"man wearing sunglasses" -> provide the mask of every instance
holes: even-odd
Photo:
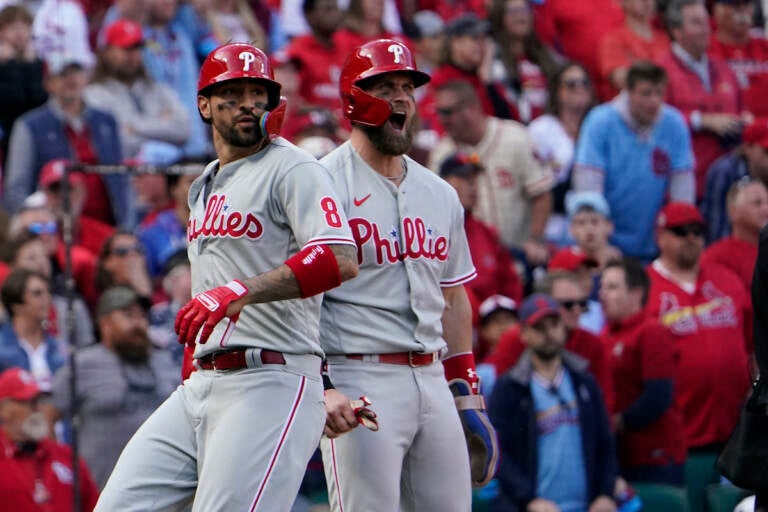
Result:
[[[657,218],[656,233],[660,254],[648,269],[651,284],[647,308],[651,316],[656,317],[673,333],[680,356],[680,363],[675,386],[675,399],[682,409],[689,455],[710,456],[713,464],[719,446],[728,438],[735,424],[749,385],[747,350],[751,351],[752,312],[749,298],[739,278],[729,270],[715,264],[701,264],[705,227],[702,216],[694,206],[686,203],[672,202],[663,208]]]

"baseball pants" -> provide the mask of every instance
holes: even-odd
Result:
[[[352,360],[332,356],[328,358],[330,376],[337,389],[353,400],[363,394],[369,397],[378,416],[380,428],[376,433],[360,427],[336,439],[322,438],[321,445],[331,506],[333,512],[422,512],[426,511],[469,512],[471,508],[471,479],[466,442],[453,398],[444,376],[443,367],[439,362],[424,367],[414,368],[404,365],[383,364]]]
[[[323,389],[319,374],[320,359],[316,356],[285,354],[286,365],[270,365],[231,371],[202,370],[196,372],[165,401],[140,428],[125,447],[101,495],[95,510],[99,512],[146,512],[163,511],[224,512],[289,511],[297,494],[309,460],[321,437],[325,420]]]

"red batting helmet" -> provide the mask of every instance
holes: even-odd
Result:
[[[255,79],[261,81],[267,89],[268,95],[268,110],[276,107],[280,100],[281,84],[274,80],[274,75],[269,59],[263,51],[247,43],[230,43],[218,47],[209,54],[201,66],[198,85],[198,94],[205,95],[208,88],[213,85],[227,81],[246,78]]]
[[[411,51],[401,42],[390,39],[379,39],[367,43],[355,48],[347,58],[341,72],[340,81],[340,91],[344,113],[349,120],[368,126],[379,126],[386,122],[392,111],[388,101],[376,97],[365,92],[360,86],[362,81],[388,72],[404,72],[410,75],[416,87],[426,84],[430,79],[429,75],[418,70]]]

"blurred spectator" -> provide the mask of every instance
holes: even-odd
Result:
[[[522,252],[530,265],[543,264],[548,256],[548,250],[543,242],[544,229],[551,209],[551,188],[554,180],[551,171],[539,162],[530,139],[524,127],[517,122],[489,116],[484,113],[481,102],[470,83],[459,81],[451,81],[438,88],[435,97],[436,110],[447,133],[433,149],[429,159],[429,168],[437,170],[444,159],[458,151],[467,154],[477,154],[485,171],[478,176],[478,202],[474,212],[478,219],[497,229],[503,245],[508,249],[517,249]]]
[[[617,449],[622,477],[632,482],[642,481],[673,485],[684,485],[683,465],[686,457],[686,449],[681,412],[674,401],[674,382],[678,372],[679,357],[673,335],[645,310],[650,282],[642,265],[638,260],[626,259],[608,264],[602,276],[600,298],[609,324],[602,340],[609,351],[614,385],[615,409],[613,424],[617,434]]]
[[[153,349],[147,332],[148,326],[145,303],[134,291],[126,287],[116,287],[105,291],[100,298],[96,311],[100,342],[79,351],[76,356],[78,385],[76,398],[80,417],[79,441],[83,456],[91,470],[95,481],[100,489],[104,486],[122,449],[139,426],[167,397],[179,383],[179,373],[167,352]],[[70,409],[72,399],[69,386],[70,366],[66,364],[55,376],[53,403],[62,415],[66,415]]]
[[[288,37],[293,37],[306,34],[311,30],[302,14],[303,0],[280,0],[280,12],[279,16],[282,27]],[[383,11],[382,22],[385,31],[391,34],[398,34],[402,32],[401,17],[396,0],[373,0],[374,2],[383,3]],[[340,0],[339,6],[343,11],[351,4],[351,0]],[[406,15],[403,19],[409,19]]]
[[[14,121],[21,115],[45,102],[47,94],[42,85],[43,63],[37,56],[32,45],[31,33],[32,17],[23,5],[10,5],[0,9],[0,74],[3,78],[0,83],[0,168],[8,147],[8,141]]]
[[[549,219],[545,233],[547,240],[560,245],[567,236],[567,221],[565,217],[565,196],[571,185],[571,174],[575,151],[575,146],[583,119],[594,104],[594,93],[591,82],[585,68],[578,63],[565,63],[554,75],[549,82],[549,88],[547,104],[547,113],[533,120],[527,128],[539,156],[554,171],[555,185],[553,192],[553,212]]]
[[[144,300],[151,304],[153,291],[152,281],[149,274],[143,247],[136,235],[126,231],[118,231],[107,240],[98,256],[95,280],[96,290],[101,293],[114,286],[126,286],[131,288]]]
[[[438,14],[431,10],[422,10],[415,13],[408,24],[404,28],[412,43],[418,69],[426,73],[431,74],[436,70],[440,63],[445,45],[446,29],[444,19]],[[425,93],[423,89],[417,89],[417,101],[420,97],[419,93]]]
[[[768,107],[765,103],[765,99],[768,95],[768,42],[763,35],[751,34],[755,4],[754,0],[715,0],[713,8],[713,17],[715,21],[716,30],[712,38],[708,54],[726,61],[736,76],[741,89],[744,109],[757,116],[768,116]]]
[[[476,355],[476,359],[480,361],[495,349],[502,335],[508,330],[518,324],[517,309],[518,302],[511,298],[501,295],[492,295],[484,300],[479,306],[478,310],[479,322],[478,343]]]
[[[729,192],[727,198],[728,215],[732,226],[732,235],[717,241],[711,245],[703,252],[702,259],[703,264],[715,263],[728,268],[740,278],[746,290],[751,290],[753,276],[758,249],[759,232],[768,222],[768,190],[762,182],[754,181],[745,178],[735,183]]]
[[[621,258],[621,251],[609,243],[609,239],[614,229],[609,207],[603,195],[595,192],[572,192],[566,196],[566,208],[569,220],[569,229],[578,249],[595,263],[598,269],[603,269],[610,260]]]
[[[144,48],[143,52],[144,64],[149,75],[154,81],[166,85],[176,92],[183,106],[187,110],[190,134],[184,147],[184,155],[189,158],[203,157],[209,153],[209,143],[206,128],[197,110],[197,88],[199,65],[193,43],[187,34],[173,22],[177,12],[179,0],[146,0],[146,20],[144,28]]]
[[[45,60],[52,54],[62,55],[69,59],[75,59],[88,69],[92,67],[94,62],[94,56],[89,41],[89,28],[87,19],[81,2],[77,0],[43,0],[34,17],[32,28],[33,39],[36,53]]]
[[[165,84],[157,83],[149,78],[142,60],[143,34],[141,25],[130,20],[120,19],[106,27],[104,44],[97,57],[97,62],[90,85],[85,89],[84,96],[88,104],[111,113],[117,119],[122,146],[123,159],[134,159],[143,157],[142,150],[145,144],[166,144],[179,147],[185,144],[189,136],[189,115],[181,103],[177,94]],[[144,163],[159,164],[159,162],[145,160]]]
[[[44,84],[49,94],[47,103],[19,117],[14,125],[10,140],[5,172],[4,203],[9,210],[15,211],[35,189],[42,167],[51,160],[61,158],[84,164],[118,164],[122,160],[119,135],[115,119],[111,114],[88,106],[84,100],[83,93],[87,83],[87,73],[79,57],[71,59],[59,54],[54,54],[47,57]],[[130,190],[127,176],[115,174],[101,176],[87,173],[84,177],[87,191],[83,214],[109,224],[125,224],[130,222]]]
[[[142,225],[137,231],[137,235],[143,247],[149,273],[154,278],[159,278],[165,264],[169,258],[182,249],[186,249],[187,241],[186,231],[189,214],[189,208],[187,200],[190,186],[198,174],[184,174],[182,175],[166,175],[165,178],[172,197],[173,207],[164,210],[156,215],[153,220]]]
[[[587,362],[564,349],[567,333],[556,302],[550,296],[535,294],[526,299],[520,307],[521,338],[528,349],[514,368],[497,380],[489,404],[489,416],[498,434],[502,456],[497,478],[500,484],[500,494],[495,504],[495,510],[514,511],[560,511],[616,512],[616,506],[611,498],[616,478],[615,449],[607,413],[599,390],[594,380],[586,371]]]
[[[195,48],[198,61],[202,62],[208,54],[221,44],[214,34],[213,30],[210,24],[208,14],[212,6],[211,0],[189,0],[180,3],[174,22],[184,31],[192,42]],[[127,0],[132,2],[137,0]],[[132,18],[135,21],[141,21]],[[138,0],[142,2],[145,0]]]
[[[51,392],[53,375],[65,362],[65,352],[60,342],[46,333],[46,325],[52,305],[49,283],[46,276],[23,268],[12,270],[0,289],[3,305],[10,318],[9,322],[0,327],[0,371],[13,367],[20,367],[29,371],[42,391]]]
[[[100,48],[104,46],[106,28],[115,22],[121,19],[129,20],[137,24],[143,25],[146,17],[145,0],[112,0],[104,16],[98,34],[96,47]],[[208,4],[210,0],[201,0],[197,1],[193,0],[185,3],[193,5],[200,3]]]
[[[51,262],[46,251],[45,245],[39,236],[29,232],[25,232],[7,242],[6,248],[8,261],[12,269],[25,269],[45,276],[50,286],[52,299],[52,306],[45,327],[47,334],[61,341],[64,347],[80,347],[89,345],[95,341],[91,316],[86,305],[79,294],[75,290],[72,303],[74,318],[72,329],[73,339],[70,339],[68,316],[68,302],[63,283],[54,280]]]
[[[491,67],[493,56],[493,44],[489,36],[490,27],[487,21],[479,19],[473,14],[465,14],[449,22],[446,29],[445,48],[441,66],[433,72],[430,86],[433,93],[449,82],[459,80],[464,81],[472,85],[485,113],[504,119],[514,119],[519,117],[515,107],[506,97],[503,86],[500,82],[492,80]],[[443,120],[438,113],[438,120],[441,124]]]
[[[701,210],[707,225],[707,242],[711,243],[730,234],[730,227],[727,216],[726,196],[733,184],[746,177],[759,181],[768,186],[768,118],[756,118],[754,122],[746,126],[743,135],[743,143],[733,151],[717,159],[707,171],[707,180]]]
[[[692,143],[695,156],[696,198],[700,200],[703,196],[707,170],[714,160],[736,145],[743,126],[738,81],[724,60],[706,55],[710,44],[710,22],[703,0],[672,0],[666,10],[665,18],[672,40],[671,51],[661,59],[660,64],[666,69],[669,79],[669,86],[666,91],[666,101],[683,113],[692,133]]]
[[[73,508],[73,456],[70,448],[47,437],[47,422],[38,407],[40,391],[29,373],[20,368],[11,368],[0,374],[0,495],[3,501],[3,508],[17,512],[37,512],[45,510],[60,512],[71,512]],[[87,467],[82,458],[79,462],[79,489],[81,508],[79,512],[91,512],[97,503],[98,491]]]
[[[567,334],[566,347],[569,351],[582,357],[588,362],[587,368],[599,385],[609,411],[612,410],[613,390],[607,352],[598,337],[580,327],[579,322],[580,315],[587,310],[589,303],[588,295],[584,290],[578,277],[571,272],[559,271],[549,275],[541,287],[547,295],[551,294],[558,305],[560,317],[565,326]],[[497,375],[501,375],[516,364],[525,348],[521,338],[521,330],[513,327],[502,334],[495,349],[484,361],[495,366]]]
[[[725,268],[710,264],[700,265],[700,258],[703,248],[704,221],[695,207],[685,203],[669,203],[658,216],[657,233],[660,256],[648,268],[651,285],[647,307],[650,316],[658,319],[675,336],[680,355],[679,370],[675,384],[675,398],[683,413],[686,443],[689,449],[703,455],[716,456],[718,444],[725,442],[733,428],[749,386],[747,346],[751,344],[752,313],[749,298],[738,277]]]
[[[265,51],[269,51],[268,37],[265,29],[256,18],[248,0],[211,0],[211,7],[208,11],[208,20],[214,35],[221,44],[232,42],[247,42]]]
[[[472,215],[477,203],[478,176],[485,171],[476,155],[465,155],[460,153],[451,156],[442,162],[439,173],[456,191],[465,212],[464,226],[474,264],[477,271],[477,277],[466,285],[474,292],[478,300],[482,301],[492,295],[501,294],[518,301],[522,300],[523,290],[522,283],[507,249],[503,247],[495,230]]]
[[[26,232],[32,233],[40,237],[43,242],[53,270],[53,276],[54,288],[63,287],[65,282],[64,271],[66,260],[66,250],[56,217],[50,209],[44,203],[23,208],[12,217],[8,233],[12,237],[17,237]],[[89,305],[95,304],[95,296],[94,280],[96,265],[96,255],[79,245],[75,244],[71,247],[72,278],[74,278],[77,290],[85,299]]]
[[[399,25],[392,30],[385,26],[385,10],[387,2],[383,0],[349,0],[345,10],[338,36],[339,43],[343,48],[352,49],[374,39],[385,38],[403,40],[399,36],[403,28]]]
[[[535,9],[535,30],[541,39],[569,59],[583,64],[587,69],[593,82],[599,86],[600,82],[599,55],[600,41],[607,33],[622,27],[623,13],[617,0],[592,0],[586,1],[556,0],[533,1]]]
[[[174,325],[176,316],[181,307],[191,299],[191,280],[190,265],[185,248],[172,256],[165,262],[162,274],[162,288],[168,300],[160,302],[152,306],[149,312],[149,320],[150,324],[148,334],[154,346],[168,351],[173,359],[180,376],[184,345],[178,343],[178,336],[175,331]]]
[[[563,300],[569,307],[562,313],[567,326],[577,326],[595,335],[602,333],[605,321],[601,305],[597,299],[597,289],[600,273],[595,270],[599,263],[580,250],[577,245],[559,250],[551,257],[547,267],[548,273],[536,286],[543,291],[552,295],[558,300]],[[559,289],[572,291],[565,292],[565,298],[560,294]],[[575,299],[574,297],[586,297],[586,302],[581,298]],[[564,285],[558,286],[562,280]],[[575,308],[579,309],[574,313]]]
[[[610,99],[625,88],[628,69],[633,62],[640,60],[658,62],[669,51],[670,43],[669,37],[653,24],[656,13],[656,2],[652,0],[620,0],[620,4],[625,16],[623,25],[605,34],[600,41],[599,52],[599,64],[602,84],[601,97],[606,100]]]
[[[611,240],[623,253],[649,262],[657,252],[654,240],[654,225],[657,214],[666,199],[694,202],[693,156],[688,128],[679,112],[663,102],[668,80],[664,69],[648,61],[638,61],[631,65],[627,75],[627,88],[613,100],[597,107],[588,114],[582,127],[577,148],[573,181],[575,190],[601,193],[607,199],[615,229]]]
[[[303,13],[312,32],[294,38],[283,51],[286,59],[291,60],[298,70],[298,97],[294,100],[299,103],[300,109],[323,108],[333,113],[337,120],[342,119],[341,104],[339,93],[339,79],[342,65],[350,49],[344,47],[337,31],[340,23],[342,14],[337,5],[337,0],[304,0],[302,7]]]
[[[492,0],[489,15],[492,34],[496,43],[496,53],[491,71],[492,80],[503,84],[507,97],[513,99],[517,113],[517,119],[526,124],[543,113],[547,105],[548,83],[558,69],[557,57],[552,50],[542,43],[534,31],[532,8],[528,0]]]
[[[114,232],[115,228],[101,221],[82,215],[87,193],[84,174],[76,171],[69,171],[69,212],[64,211],[63,182],[66,167],[70,162],[60,159],[47,162],[41,170],[39,178],[38,187],[44,195],[46,207],[55,215],[57,222],[60,226],[64,225],[66,213],[70,215],[73,239],[74,243],[86,249],[96,255],[107,238]]]

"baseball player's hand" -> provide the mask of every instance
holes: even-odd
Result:
[[[221,286],[201,293],[192,298],[186,305],[181,308],[177,315],[174,327],[179,336],[178,343],[193,345],[198,332],[202,328],[199,342],[203,344],[207,342],[208,338],[216,325],[226,316],[237,322],[242,305],[231,304],[247,295],[247,288],[241,281],[235,280]]]
[[[328,438],[335,438],[355,428],[360,424],[373,431],[378,430],[378,424],[376,420],[376,414],[368,407],[372,403],[365,397],[361,397],[357,400],[351,400],[342,393],[335,389],[330,389],[325,391],[325,401],[327,418],[324,433]]]

